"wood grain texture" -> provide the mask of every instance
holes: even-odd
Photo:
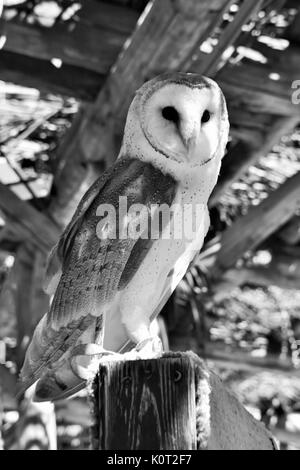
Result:
[[[196,449],[196,433],[195,418],[196,414],[195,401],[195,377],[191,361],[188,356],[175,355],[171,358],[163,358],[159,360],[135,361],[109,363],[100,368],[99,377],[99,448],[107,450],[152,450],[156,449],[165,450]]]
[[[247,110],[254,113],[267,113],[275,115],[284,116],[299,115],[299,108],[292,103],[292,85],[293,81],[299,78],[299,67],[294,67],[286,65],[284,70],[282,60],[275,66],[266,66],[254,64],[235,66],[230,65],[224,68],[220,73],[216,75],[216,79],[223,91],[227,100],[233,105],[243,107]],[[281,78],[279,81],[269,79],[269,75],[274,72],[280,74]]]
[[[210,399],[211,418],[210,423],[211,429],[210,436],[208,441],[207,450],[276,450],[276,445],[271,435],[262,424],[255,420],[243,406],[239,402],[232,392],[227,389],[216,374],[210,372],[209,382],[211,390]]]
[[[117,361],[102,364],[92,387],[92,394],[94,418],[94,425],[92,433],[92,445],[95,450],[185,450],[215,450],[219,449],[234,450],[240,449],[274,450],[274,444],[270,435],[261,424],[256,421],[221,382],[218,377],[207,368],[202,360],[192,352],[185,353],[166,353],[159,359],[140,361]]]
[[[249,52],[259,54],[265,60],[264,64],[243,56],[243,51],[240,51],[241,58],[238,63],[228,63],[216,74],[215,78],[223,89],[231,107],[236,104],[240,103],[240,108],[245,109],[258,115],[265,113],[282,116],[299,115],[299,108],[292,103],[292,83],[299,78],[300,69],[299,56],[300,50],[299,46],[293,43],[285,50],[276,50],[258,41],[252,40],[251,44],[245,37],[240,40],[237,46],[245,46]],[[274,73],[278,74],[276,80],[271,78]]]

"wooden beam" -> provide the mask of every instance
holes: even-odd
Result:
[[[85,0],[81,5],[81,9],[76,14],[77,17],[82,24],[95,27],[101,30],[106,30],[111,34],[127,37],[131,35],[135,27],[140,15],[148,0],[138,0],[138,9],[131,5],[129,6],[115,3],[99,1],[100,0]]]
[[[237,287],[241,287],[248,285],[258,287],[266,287],[275,286],[287,290],[299,290],[300,278],[299,271],[300,265],[299,261],[293,263],[291,259],[290,265],[286,264],[280,268],[286,268],[290,267],[290,273],[284,272],[272,263],[270,267],[257,267],[234,269],[230,269],[224,273],[224,275],[220,281],[216,286],[216,291],[219,297],[222,292],[228,295],[228,291]]]
[[[82,150],[86,160],[104,160],[110,163],[115,159],[118,153],[121,141],[120,136],[122,132],[127,111],[136,90],[148,79],[162,72],[176,70],[179,64],[189,55],[200,38],[211,22],[211,15],[223,7],[227,0],[206,0],[199,2],[192,0],[180,0],[175,3],[168,0],[163,1],[153,0],[147,7],[130,42],[117,61],[98,97],[96,104],[83,119],[82,126],[76,138],[76,147]]]
[[[42,60],[11,52],[2,50],[0,53],[0,65],[1,79],[5,81],[28,87],[36,88],[45,93],[55,93],[67,96],[71,96],[84,101],[93,101],[97,95],[104,81],[104,76],[92,71],[64,64],[61,68],[56,68],[48,61]]]
[[[300,69],[298,57],[299,59],[300,47],[291,47],[284,51],[275,51],[265,46],[260,45],[259,50],[268,60],[267,64],[259,64],[249,60],[245,60],[241,63],[234,65],[230,64],[224,67],[215,77],[222,88],[228,101],[257,114],[264,113],[269,113],[274,115],[287,116],[299,114],[299,108],[292,103],[292,95],[293,91],[292,86],[293,81],[299,79]],[[273,79],[271,73],[277,73],[279,77],[278,81]]]
[[[270,262],[266,265],[256,265],[237,269],[235,273],[234,270],[230,270],[225,273],[224,279],[228,280],[232,278],[233,282],[236,273],[236,276],[237,285],[249,284],[257,286],[270,286],[274,285],[286,289],[298,290],[300,282],[300,248],[283,244],[282,241],[279,245],[277,235],[261,246],[261,250],[267,249],[271,255]]]
[[[281,240],[285,243],[289,245],[297,245],[300,241],[300,217],[299,215],[294,217],[291,221],[276,234],[277,238]]]
[[[300,282],[300,251],[299,247],[284,245],[278,243],[278,234],[270,239],[265,243],[261,245],[260,250],[265,250],[269,252],[270,256],[269,262],[265,264],[251,264],[251,262],[246,263],[243,267],[231,268],[223,273],[222,277],[214,282],[213,289],[214,295],[219,300],[228,295],[228,291],[231,291],[237,287],[241,287],[248,285],[258,287],[265,287],[276,286],[288,290],[298,290]],[[214,264],[215,258],[213,253],[202,262],[208,270]],[[216,245],[216,252],[219,250]]]
[[[221,346],[220,343],[216,343],[211,341],[205,343],[205,349],[200,351],[197,343],[193,337],[193,335],[186,336],[178,335],[170,335],[170,342],[172,351],[189,351],[191,349],[201,356],[201,358],[209,363],[213,362],[218,367],[225,369],[249,372],[253,373],[266,372],[271,372],[300,378],[300,369],[295,367],[291,360],[292,359],[282,359],[277,356],[268,354],[266,357],[253,357],[248,353],[240,349],[232,349],[225,345]]]
[[[168,0],[161,2],[155,0],[140,26],[136,31],[129,46],[117,62],[100,93],[96,104],[79,137],[84,147],[85,155],[87,160],[100,160],[104,159],[110,164],[116,156],[121,142],[120,138],[128,108],[135,92],[146,80],[162,72],[176,70],[178,66],[191,52],[209,26],[211,22],[211,15],[223,7],[227,0],[194,2],[193,0],[178,1],[176,5]]]
[[[225,29],[222,34],[219,42],[211,54],[203,55],[202,53],[196,62],[191,63],[191,70],[203,75],[214,76],[220,64],[223,53],[227,50],[229,46],[233,46],[237,38],[240,36],[242,27],[245,24],[258,13],[264,2],[264,0],[254,0],[251,2],[245,2],[240,8],[234,19]],[[223,23],[223,17],[220,18],[220,23]]]
[[[103,172],[103,165],[98,166],[94,164],[87,165],[82,163],[83,161],[76,157],[73,164],[69,160],[66,164],[59,178],[55,181],[54,196],[48,209],[48,212],[58,225],[63,228],[68,224],[78,205],[83,196],[95,181]],[[75,181],[77,181],[77,187],[73,186]]]
[[[259,87],[256,87],[257,82],[257,78],[251,70],[245,71],[245,76],[247,76],[249,80],[244,80],[241,73],[237,69],[231,70],[231,77],[229,73],[221,77],[215,77],[221,87],[228,102],[245,109],[257,114],[263,113],[267,113],[279,116],[284,116],[299,115],[299,112],[297,108],[292,102],[292,81],[286,88],[280,87],[283,94],[278,94],[280,91],[278,85],[276,93],[271,92],[272,87],[270,86],[269,92],[262,91]],[[262,77],[260,80],[271,84],[271,80],[266,80]]]
[[[91,23],[81,22],[79,13],[79,20],[70,27],[70,23],[60,23],[50,28],[43,27],[36,24],[32,25],[24,21],[13,20],[7,21],[0,19],[0,35],[6,37],[6,41],[3,47],[4,50],[47,61],[56,58],[60,59],[64,64],[71,65],[106,75],[117,57],[125,41],[134,29],[135,24],[130,20],[130,30],[126,24],[126,9],[121,7],[120,9],[116,6],[111,10],[116,11],[116,16],[109,14],[109,4],[102,10],[101,2],[98,7],[98,21],[100,12],[107,27],[96,27]],[[124,32],[120,31],[120,13],[124,22]],[[139,16],[132,12],[136,22]],[[114,18],[117,18],[117,25],[114,29]],[[91,10],[95,10],[95,4]]]
[[[93,178],[93,171],[84,167],[88,161],[100,162],[99,172],[107,165],[111,164],[118,155],[125,118],[128,108],[136,90],[148,79],[161,72],[168,70],[176,70],[179,64],[187,58],[212,23],[212,19],[223,9],[229,0],[207,0],[199,2],[192,0],[180,0],[175,3],[169,0],[160,1],[154,0],[149,3],[138,24],[137,29],[113,68],[93,107],[86,107],[66,136],[64,146],[64,175],[74,174],[76,178],[69,178],[70,185],[65,184],[66,179],[62,176],[55,184],[55,192],[58,198],[50,209],[60,223],[67,223],[74,209],[73,197],[77,201],[81,198]]]
[[[25,201],[20,200],[13,192],[0,182],[0,208],[7,220],[12,222],[16,229],[20,228],[21,233],[35,246],[47,254],[57,241],[60,234],[60,229],[51,219],[35,209],[32,205]]]
[[[288,222],[299,208],[300,204],[300,172],[293,177],[289,179],[258,206],[252,206],[246,215],[235,221],[224,233],[221,240],[221,248],[217,255],[213,273],[218,277],[222,273],[235,265],[240,258],[247,252],[253,250],[257,247],[272,234]]]
[[[246,57],[236,61],[228,62],[216,75],[216,79],[220,84],[224,91],[229,103],[242,104],[244,109],[259,114],[267,112],[276,115],[282,115],[299,114],[297,107],[292,102],[292,83],[299,78],[300,70],[299,59],[300,49],[298,44],[291,43],[289,47],[283,51],[274,49],[258,41],[253,39],[249,46],[249,38],[246,36],[241,38],[238,45],[243,46],[250,50],[253,54],[258,53],[264,58],[265,62],[264,64]],[[197,70],[197,62],[194,69]],[[276,72],[276,78],[273,76]]]
[[[268,357],[264,358],[260,358],[252,357],[248,354],[240,351],[236,352],[224,352],[216,351],[216,346],[214,350],[212,345],[205,354],[205,360],[214,362],[214,365],[220,368],[239,371],[243,371],[252,373],[267,372],[272,372],[291,377],[300,378],[300,373],[299,369],[296,369],[290,361],[279,360],[278,358],[272,358]]]
[[[269,129],[274,123],[274,116],[267,113],[255,113],[244,108],[240,108],[238,104],[228,100],[228,109],[230,120],[230,132],[233,138],[247,143],[252,147],[254,146],[258,148],[262,145],[265,139],[265,134],[267,134]]]
[[[82,124],[83,117],[88,110],[88,104],[81,107],[70,129],[66,134],[57,151],[57,155],[58,165],[55,172],[53,185],[51,195],[52,194],[49,212],[57,223],[63,228],[68,223],[83,195],[95,180],[102,173],[104,168],[102,165],[92,164],[87,165],[83,152],[78,148],[76,138]]]
[[[300,116],[293,116],[291,117],[281,117],[275,118],[267,133],[260,132],[261,138],[256,140],[251,143],[241,141],[231,149],[224,159],[218,184],[215,189],[210,199],[209,203],[210,207],[216,206],[222,196],[235,180],[237,180],[245,173],[249,166],[253,165],[263,156],[267,155],[283,136],[287,135],[292,132],[300,121]]]
[[[296,16],[294,21],[290,27],[288,28],[286,32],[284,32],[284,37],[296,43],[300,44],[300,10],[298,10],[298,14]],[[297,1],[297,5],[294,5],[294,8],[299,8],[299,5]]]
[[[18,229],[18,224],[14,224],[16,225],[14,227],[11,220],[1,229],[0,234],[0,244],[1,250],[5,251],[9,253],[15,253],[19,244],[27,237],[22,233],[21,229]]]

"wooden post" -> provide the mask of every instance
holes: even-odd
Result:
[[[4,450],[4,445],[2,437],[3,419],[4,410],[3,407],[3,395],[2,386],[0,382],[0,451],[3,450]]]
[[[196,449],[196,431],[195,422],[196,410],[195,387],[195,376],[189,356],[179,354],[155,360],[124,361],[110,362],[100,367],[98,384],[99,388],[99,448],[112,450],[171,449],[177,450],[184,449]]]
[[[227,449],[272,450],[276,448],[272,438],[261,423],[258,423],[223,385],[216,375],[208,370],[202,361],[193,353],[168,353],[157,359],[130,361],[112,361],[101,364],[92,388],[92,395],[94,410],[94,424],[92,434],[92,447],[96,450],[164,450]]]

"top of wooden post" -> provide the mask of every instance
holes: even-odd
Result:
[[[94,407],[93,448],[105,450],[189,450],[196,449],[219,450],[275,450],[276,446],[271,435],[264,426],[253,418],[213,372],[209,371],[201,359],[192,352],[185,353],[167,353],[158,359],[106,362],[100,365],[99,373],[93,384],[92,391]]]

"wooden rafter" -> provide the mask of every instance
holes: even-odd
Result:
[[[226,295],[228,291],[238,287],[248,286],[257,287],[268,287],[275,286],[287,290],[299,290],[300,279],[299,272],[295,275],[287,276],[286,273],[282,273],[279,269],[275,270],[273,265],[269,267],[243,268],[239,269],[229,269],[224,275],[220,284],[215,287],[219,297],[222,292]],[[293,263],[291,263],[289,268],[293,269],[294,267]]]
[[[128,46],[123,52],[112,70],[94,105],[83,110],[64,140],[64,167],[60,169],[60,177],[56,180],[55,187],[56,200],[52,204],[51,211],[60,223],[68,220],[74,210],[74,201],[78,201],[92,180],[94,175],[89,174],[86,182],[84,178],[87,173],[83,166],[88,161],[95,161],[101,165],[110,164],[117,155],[120,144],[120,137],[128,107],[136,89],[146,80],[157,74],[166,70],[176,70],[179,64],[187,58],[214,19],[229,1],[221,0],[195,2],[191,0],[181,0],[176,3],[167,0],[163,2],[156,0],[149,3]],[[73,182],[71,177],[67,189],[65,182],[69,174],[77,175]]]
[[[206,31],[211,21],[210,15],[223,7],[227,0],[195,2],[191,0],[179,0],[176,5],[168,0],[162,2],[155,0],[147,11],[127,48],[119,58],[99,95],[96,103],[86,119],[78,138],[83,148],[87,160],[104,160],[111,162],[116,156],[120,142],[119,138],[123,128],[126,114],[134,93],[146,80],[161,72],[176,70],[184,58],[188,57],[204,31]]]
[[[8,21],[0,20],[0,27],[1,35],[7,37],[3,48],[4,50],[43,60],[49,61],[54,58],[58,58],[64,63],[103,74],[107,74],[109,69],[116,59],[125,41],[131,33],[138,18],[136,13],[126,9],[112,8],[117,10],[116,14],[109,14],[109,5],[104,9],[100,2],[97,10],[103,14],[103,24],[106,20],[106,27],[95,27],[91,22],[79,21],[72,24],[60,23],[50,28],[30,24],[23,21],[12,20]],[[121,12],[124,23],[123,32],[120,27],[120,16]],[[129,23],[128,28],[126,22],[127,12],[129,16]],[[113,26],[116,18],[116,27]],[[134,17],[135,22],[131,21]]]
[[[251,2],[244,2],[242,5],[233,21],[229,24],[223,33],[221,38],[218,44],[215,48],[212,53],[208,55],[200,54],[199,58],[193,63],[191,63],[191,69],[199,74],[213,76],[216,72],[220,63],[224,53],[228,47],[233,45],[241,33],[242,26],[247,23],[250,19],[254,17],[264,3],[264,0],[254,0]],[[220,23],[222,23],[223,19],[221,16]]]
[[[298,12],[293,23],[288,29],[285,34],[285,36],[288,40],[292,40],[296,43],[300,44],[300,10],[298,10]],[[296,0],[294,5],[290,5],[290,8],[297,8],[299,5],[297,1],[298,0]]]
[[[249,285],[254,286],[276,286],[283,289],[294,290],[298,290],[300,282],[300,248],[286,245],[284,246],[282,242],[278,243],[278,235],[264,245],[260,248],[269,252],[270,258],[267,264],[256,264],[246,263],[242,268],[230,269],[224,273],[219,285],[215,286],[218,294],[223,290],[228,292],[228,284],[233,288],[239,286]]]
[[[222,346],[216,342],[210,341],[205,343],[205,351],[199,351],[192,337],[172,335],[171,338],[171,345],[172,351],[180,351],[191,350],[196,351],[199,355],[222,369],[227,369],[241,371],[246,371],[254,373],[265,372],[271,372],[296,377],[300,377],[300,369],[295,367],[291,359],[289,358],[284,359],[274,355],[268,355],[265,357],[254,357],[241,349],[231,350],[231,348]]]
[[[9,189],[0,182],[0,208],[7,220],[11,223],[14,230],[21,234],[22,237],[30,241],[35,246],[46,253],[48,253],[57,241],[60,234],[60,231],[58,227],[49,217],[38,211],[31,205],[27,202],[20,199]]]
[[[218,277],[222,273],[235,265],[239,259],[243,257],[245,253],[256,248],[271,235],[290,220],[299,208],[300,202],[300,173],[289,179],[258,206],[252,206],[246,215],[240,218],[231,225],[224,233],[221,240],[221,248],[217,255],[214,267],[214,275]]]
[[[293,104],[292,99],[292,83],[299,78],[300,70],[299,57],[300,51],[299,46],[292,45],[287,49],[283,51],[276,51],[264,45],[257,43],[253,48],[254,52],[259,52],[267,60],[267,64],[262,64],[249,60],[245,60],[241,63],[237,65],[230,64],[225,67],[216,75],[216,79],[221,86],[228,100],[230,105],[237,103],[239,107],[258,114],[265,113],[282,116],[299,115],[298,107]],[[272,79],[272,74],[276,73],[276,79]]]
[[[49,61],[34,58],[8,51],[0,51],[0,60],[1,80],[32,88],[36,88],[45,93],[55,93],[67,96],[71,96],[84,101],[93,101],[97,95],[104,81],[104,75],[78,67],[63,64],[61,68],[57,68]]]
[[[257,134],[256,139],[251,142],[246,142],[240,141],[229,153],[224,159],[223,168],[221,171],[219,182],[209,202],[210,208],[217,204],[221,197],[232,184],[235,181],[245,173],[249,166],[255,164],[260,157],[267,155],[280,140],[282,136],[287,135],[292,132],[300,121],[300,116],[293,116],[291,117],[279,117],[274,119],[273,123],[265,134],[263,129]]]
[[[236,353],[230,352],[217,352],[215,347],[211,343],[210,347],[205,356],[207,360],[211,360],[215,366],[225,369],[235,370],[255,373],[264,372],[271,372],[300,378],[300,370],[295,368],[290,360],[281,360],[278,358],[262,358],[252,357],[248,354],[240,351]]]

